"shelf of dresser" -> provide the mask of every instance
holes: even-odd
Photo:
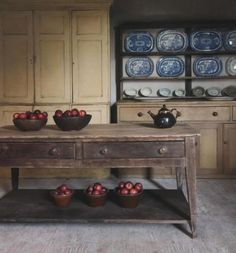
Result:
[[[82,190],[76,190],[73,197],[71,205],[65,208],[57,207],[50,198],[49,190],[25,189],[27,190],[21,190],[13,191],[4,196],[0,201],[0,222],[55,222],[73,222],[84,223],[90,222],[119,223],[159,223],[184,224],[190,221],[188,204],[182,192],[177,190],[145,190],[142,196],[141,195],[138,207],[130,209],[120,207],[116,200],[114,192],[111,191],[105,206],[94,208],[87,206],[87,205],[84,199]]]
[[[236,79],[236,76],[208,76],[204,77],[196,76],[185,76],[183,77],[125,77],[121,78],[121,81],[155,81],[170,80],[174,81],[179,80],[210,80],[214,79],[218,80],[225,80]]]

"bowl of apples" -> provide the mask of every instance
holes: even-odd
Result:
[[[47,122],[48,114],[47,112],[42,112],[39,110],[32,111],[34,112],[29,111],[18,113],[14,113],[13,116],[13,122],[14,124],[19,130],[24,131],[37,131],[44,127],[45,126]]]
[[[73,109],[64,111],[64,112],[60,110],[56,110],[54,115],[53,118],[56,124],[61,130],[66,131],[76,130],[80,130],[88,125],[93,115],[87,114],[85,110],[79,110],[75,108]]]
[[[86,190],[84,192],[88,206],[93,207],[97,207],[105,205],[107,199],[108,189],[105,187],[100,183],[95,183],[92,185],[88,186]]]
[[[120,182],[118,186],[115,190],[116,195],[117,195],[120,206],[127,208],[135,208],[137,207],[139,202],[139,198],[143,191],[143,187],[141,183],[138,182],[134,184],[130,181],[126,181],[128,182]]]
[[[51,191],[50,194],[53,199],[55,204],[60,207],[66,207],[70,205],[74,191],[69,187],[66,184],[62,184],[56,188],[56,190]]]

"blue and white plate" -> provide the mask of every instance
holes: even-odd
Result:
[[[165,30],[158,34],[157,39],[157,49],[161,52],[181,52],[185,51],[188,45],[188,38],[186,33],[174,30]]]
[[[199,32],[195,32],[190,35],[190,45],[193,50],[203,52],[208,52],[215,51],[219,50],[222,46],[222,40],[221,33],[220,33],[213,31],[197,31]]]
[[[131,77],[147,77],[151,75],[153,73],[154,67],[153,61],[148,57],[132,57],[128,59],[126,63],[125,68],[127,75]]]
[[[224,38],[224,46],[226,50],[231,51],[236,51],[236,32],[235,30],[233,31],[227,32]]]
[[[184,71],[184,62],[181,58],[177,57],[161,57],[157,63],[157,65],[156,70],[159,76],[164,77],[176,77],[181,75]]]
[[[236,56],[231,56],[233,57],[229,57],[226,62],[225,65],[225,69],[228,75],[235,76],[236,76]]]
[[[152,35],[148,32],[132,32],[134,33],[127,34],[124,40],[124,47],[126,52],[151,52],[154,46],[154,40]]]
[[[222,61],[217,57],[199,57],[201,58],[196,58],[193,64],[193,71],[196,76],[217,76],[221,73],[222,69]]]

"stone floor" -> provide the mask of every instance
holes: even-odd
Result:
[[[196,239],[192,239],[185,234],[176,227],[172,225],[165,225],[161,224],[155,225],[147,224],[143,225],[87,224],[0,224],[0,253],[91,253],[99,252],[102,253],[123,253],[131,252],[139,253],[143,252],[148,253],[236,253],[236,180],[224,180],[202,179],[197,181],[198,191],[198,224],[197,228],[198,236]],[[62,183],[66,183],[72,187],[77,188],[85,188],[92,180],[81,181],[76,179],[70,180],[57,179],[43,180],[30,180],[29,179],[20,182],[20,188],[54,188]],[[0,180],[0,193],[2,197],[10,188],[10,183],[6,180]],[[161,180],[160,183],[166,187],[175,187],[174,180]],[[112,187],[116,184],[116,180],[105,181],[108,187]],[[154,187],[150,182],[142,181],[146,189]]]

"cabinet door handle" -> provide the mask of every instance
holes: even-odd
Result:
[[[59,154],[58,149],[56,148],[51,148],[48,152],[49,155],[54,156]]]
[[[215,117],[219,116],[218,115],[218,112],[214,112],[211,114]]]
[[[107,148],[103,148],[98,152],[103,155],[104,155],[108,153],[108,149]]]
[[[166,146],[164,146],[162,147],[157,151],[161,154],[164,154],[168,152],[168,148]]]
[[[142,112],[138,112],[137,115],[138,117],[142,117],[144,114]]]

